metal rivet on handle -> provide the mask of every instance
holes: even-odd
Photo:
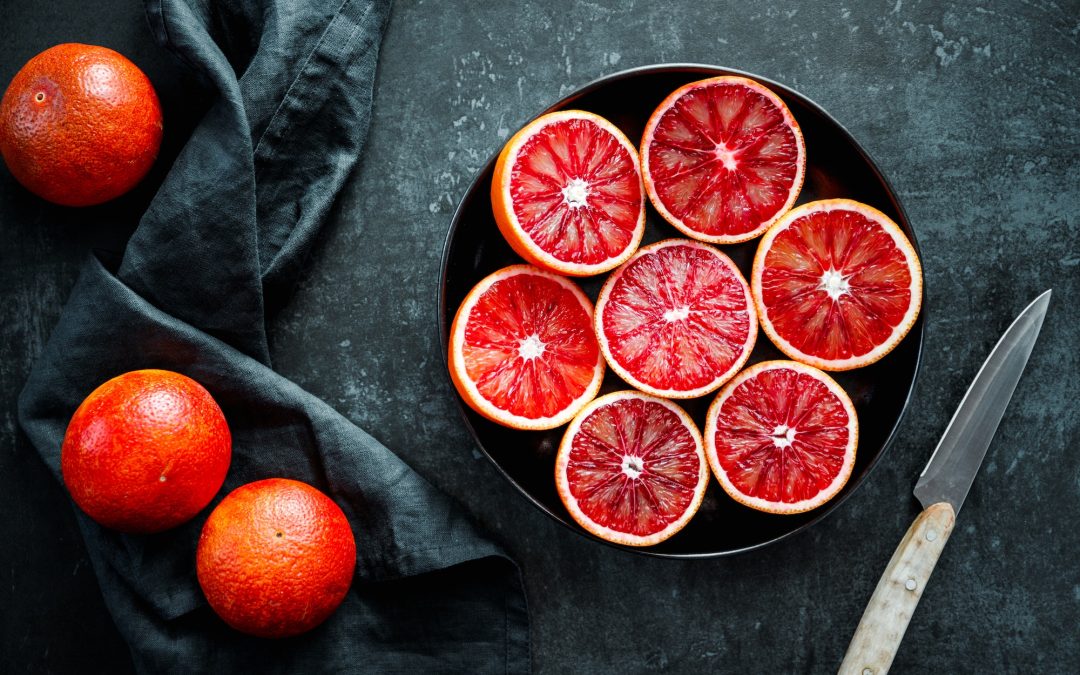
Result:
[[[935,541],[938,535],[936,530],[928,530],[925,536],[928,541]]]
[[[905,583],[905,588],[910,591],[914,591],[917,587],[917,583],[914,578],[909,578]]]
[[[869,668],[864,668],[862,672],[862,675],[873,675],[873,671]]]

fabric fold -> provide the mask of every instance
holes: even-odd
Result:
[[[529,669],[528,618],[518,570],[497,546],[478,532],[461,510],[390,451],[323,402],[272,370],[266,336],[265,297],[268,288],[286,288],[359,156],[369,124],[378,48],[390,8],[386,0],[347,0],[343,2],[150,0],[147,13],[157,38],[203,75],[218,97],[177,160],[114,270],[94,257],[88,262],[19,400],[19,423],[59,480],[60,448],[68,420],[82,399],[99,384],[120,373],[139,368],[163,368],[183,373],[205,385],[222,407],[234,437],[233,461],[225,484],[212,505],[191,522],[159,535],[133,536],[106,530],[75,510],[107,604],[140,670],[156,672],[240,671],[301,672],[522,672]],[[244,636],[226,627],[206,605],[194,573],[195,544],[207,513],[231,488],[274,475],[307,481],[329,494],[346,512],[357,539],[357,576],[345,603],[325,624],[302,636],[274,643]]]

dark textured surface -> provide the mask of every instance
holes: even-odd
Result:
[[[979,364],[1011,319],[1036,293],[1053,286],[1054,300],[1038,346],[896,659],[894,672],[1076,672],[1080,667],[1080,528],[1080,460],[1073,446],[1080,424],[1077,346],[1080,342],[1080,137],[1080,6],[1075,2],[980,3],[895,1],[810,7],[801,2],[719,5],[703,10],[698,2],[637,3],[398,3],[386,34],[368,151],[317,248],[295,297],[270,328],[276,367],[394,449],[435,484],[455,496],[517,556],[523,567],[533,620],[534,664],[539,672],[649,671],[828,672],[835,669],[880,572],[918,509],[909,490]],[[569,90],[605,73],[661,61],[709,62],[755,72],[792,86],[827,108],[870,151],[899,194],[922,243],[929,302],[924,371],[899,440],[864,485],[836,514],[803,535],[759,553],[727,560],[678,562],[645,558],[599,546],[563,529],[520,498],[472,446],[457,413],[438,349],[436,300],[439,253],[452,208],[480,166],[523,121]],[[118,249],[200,110],[186,92],[186,74],[154,47],[137,3],[111,1],[88,11],[73,3],[2,3],[0,77],[5,83],[27,58],[57,41],[86,41],[117,48],[145,69],[160,91],[168,119],[163,161],[146,186],[118,203],[78,212],[50,206],[25,193],[0,169],[0,350],[0,514],[0,672],[124,671],[129,659],[106,614],[65,497],[14,424],[14,398],[52,326],[89,248]]]

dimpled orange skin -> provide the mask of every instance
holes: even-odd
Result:
[[[64,483],[78,506],[99,524],[128,533],[150,533],[164,531],[191,519],[210,502],[222,485],[231,460],[231,435],[223,413],[208,391],[195,381],[178,373],[161,370],[142,370],[125,373],[102,384],[81,403],[69,423],[62,446],[61,464]]]
[[[214,509],[205,524],[197,548],[196,563],[198,580],[211,607],[228,625],[242,632],[265,638],[283,638],[303,633],[319,625],[337,609],[349,591],[355,566],[356,545],[349,523],[339,506],[316,488],[296,480],[273,478],[250,483],[235,489]]]
[[[121,54],[103,47],[69,43],[48,48],[27,62],[10,83],[0,103],[0,152],[14,177],[30,191],[51,202],[67,206],[85,206],[103,203],[126,193],[142,179],[152,166],[160,147],[163,125],[161,105],[151,82],[141,70]]]

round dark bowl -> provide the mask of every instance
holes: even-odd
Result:
[[[640,140],[648,116],[667,95],[684,83],[719,75],[743,75],[767,85],[786,102],[800,125],[805,138],[808,161],[805,182],[798,203],[843,196],[875,206],[896,221],[919,250],[915,234],[894,191],[868,154],[842,126],[818,105],[787,87],[751,74],[712,66],[685,64],[665,64],[632,69],[601,78],[561,99],[542,113],[568,108],[589,110],[610,120],[632,140]],[[773,515],[752,510],[731,500],[712,478],[701,509],[680,533],[650,549],[614,545],[647,555],[684,558],[722,556],[764,547],[812,526],[842,504],[863,481],[891,443],[913,391],[921,355],[924,322],[922,316],[894,352],[867,368],[832,374],[854,401],[860,423],[860,439],[854,471],[842,492],[821,508],[800,515]],[[500,234],[492,216],[489,193],[495,157],[491,158],[465,193],[453,217],[445,243],[439,292],[439,319],[444,360],[454,313],[472,286],[488,274],[507,265],[521,262]],[[497,425],[476,414],[458,398],[465,423],[483,452],[522,495],[551,517],[583,536],[602,542],[578,526],[563,507],[554,484],[554,458],[565,427],[543,432],[518,431]],[[644,244],[681,235],[649,207]],[[748,278],[757,240],[723,247]],[[784,357],[761,332],[749,363]],[[680,403],[702,426],[712,395]],[[601,393],[631,388],[608,369]],[[578,281],[594,301],[605,275]]]

